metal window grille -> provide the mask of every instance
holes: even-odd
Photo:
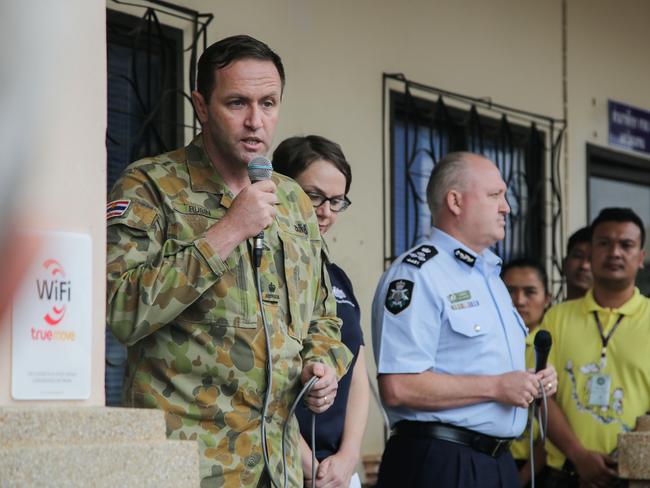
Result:
[[[560,149],[565,127],[564,121],[503,106],[484,99],[472,98],[407,80],[404,75],[384,74],[384,119],[387,126],[384,132],[391,139],[384,155],[384,199],[386,203],[384,224],[384,261],[386,265],[430,234],[431,218],[426,199],[426,186],[432,169],[441,157],[452,151],[468,151],[483,154],[496,164],[508,186],[507,198],[512,210],[506,221],[506,237],[492,249],[505,261],[524,256],[535,258],[549,266],[559,278],[563,222],[561,209],[562,201],[559,161]]]
[[[108,191],[126,166],[137,159],[162,153],[183,145],[185,128],[196,134],[199,128],[195,116],[191,124],[185,124],[183,114],[191,98],[183,87],[183,72],[184,52],[189,52],[189,88],[195,87],[197,52],[200,45],[207,46],[206,28],[212,19],[212,14],[204,14],[160,0],[150,0],[137,3],[113,0],[115,4],[143,7],[144,13],[139,17],[107,9],[108,116],[107,141]],[[126,353],[126,349],[106,330],[106,360],[105,389],[107,405],[120,405]],[[160,16],[170,16],[189,23],[192,35],[189,47],[183,48],[183,31],[160,23]]]

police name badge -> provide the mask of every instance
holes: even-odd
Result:
[[[408,307],[411,302],[414,283],[408,280],[401,279],[395,280],[390,283],[385,300],[385,306],[388,311],[395,315],[396,315]]]
[[[596,406],[605,407],[609,405],[611,384],[611,376],[604,374],[595,374],[590,377],[588,385],[589,385],[589,398],[588,402],[590,406]]]

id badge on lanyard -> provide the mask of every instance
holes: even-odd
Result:
[[[606,374],[593,374],[589,379],[589,395],[588,404],[591,406],[607,407],[609,405],[611,385],[611,377]]]
[[[607,358],[606,356],[608,343],[614,332],[624,317],[621,313],[607,336],[604,335],[603,328],[598,315],[597,311],[593,311],[600,335],[602,343],[600,367],[600,373],[591,375],[588,381],[589,395],[588,403],[592,406],[607,407],[609,404],[612,379],[610,375],[604,373],[604,369],[606,365]]]

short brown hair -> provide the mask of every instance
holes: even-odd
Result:
[[[254,59],[273,62],[280,76],[282,91],[285,85],[285,73],[281,58],[266,44],[248,35],[238,35],[222,39],[214,43],[205,50],[198,61],[197,76],[197,89],[207,103],[215,86],[215,74],[216,70],[223,68],[238,60],[245,59]]]
[[[321,159],[330,162],[345,176],[346,182],[345,195],[349,192],[352,179],[351,168],[345,157],[339,144],[317,135],[291,137],[281,142],[273,153],[272,160],[274,171],[290,177],[295,178],[308,168],[314,162]]]

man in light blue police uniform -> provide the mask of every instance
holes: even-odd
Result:
[[[373,343],[381,397],[394,430],[383,456],[377,487],[518,487],[517,471],[509,451],[509,441],[521,434],[526,425],[528,404],[541,396],[541,384],[549,396],[555,392],[557,381],[556,371],[551,366],[535,374],[525,371],[524,349],[527,329],[513,306],[509,293],[499,276],[501,260],[487,248],[504,237],[505,219],[510,210],[505,197],[506,186],[494,164],[480,155],[468,153],[451,153],[434,167],[427,189],[427,197],[434,223],[430,238],[398,258],[382,278],[373,303]]]

